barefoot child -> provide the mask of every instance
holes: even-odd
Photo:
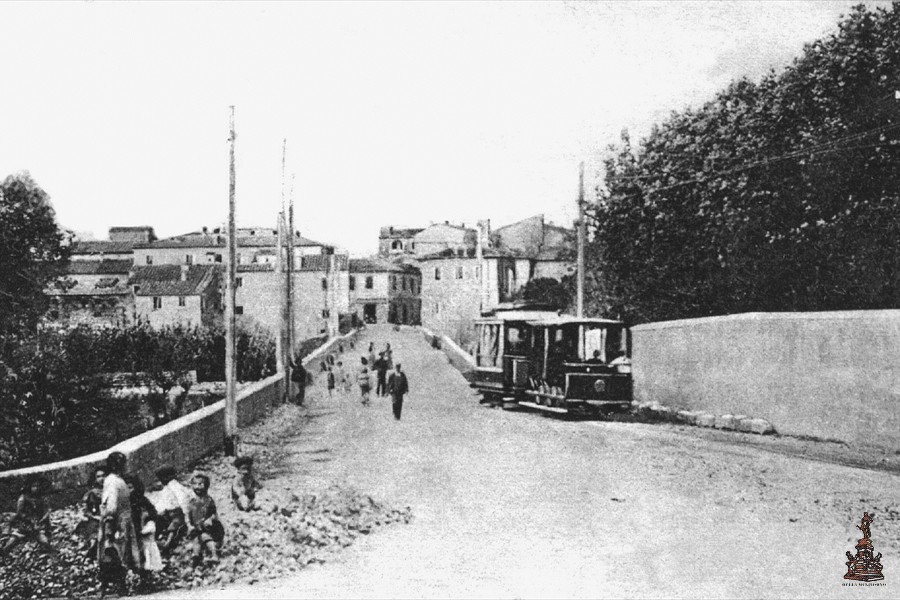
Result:
[[[17,501],[16,511],[5,532],[9,537],[6,543],[0,550],[0,556],[5,555],[21,542],[27,540],[37,541],[48,552],[54,552],[49,540],[50,530],[49,510],[43,497],[50,482],[42,477],[30,477],[26,482]]]
[[[235,459],[234,464],[238,471],[238,474],[232,484],[231,490],[232,498],[237,508],[242,511],[249,511],[256,510],[260,508],[256,501],[256,494],[262,487],[252,474],[253,458],[245,456]]]
[[[195,567],[200,565],[203,560],[204,553],[208,554],[207,563],[218,563],[218,549],[224,538],[224,529],[218,518],[215,502],[208,494],[210,479],[205,475],[197,473],[193,476],[191,483],[195,496],[190,502],[189,515],[189,531],[188,535],[192,542],[193,562]]]
[[[89,557],[96,559],[96,553],[100,520],[100,507],[104,480],[106,476],[105,468],[98,468],[94,470],[89,490],[82,497],[84,520],[76,528],[76,532],[84,541],[84,547]]]

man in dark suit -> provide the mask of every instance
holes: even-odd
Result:
[[[395,371],[390,375],[387,386],[388,392],[392,398],[393,413],[396,420],[400,421],[404,395],[408,393],[409,389],[406,375],[401,369],[401,363],[395,364]]]

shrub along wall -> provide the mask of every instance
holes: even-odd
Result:
[[[171,465],[180,470],[188,467],[204,456],[218,449],[222,445],[224,434],[224,399],[216,403],[122,442],[106,450],[73,459],[37,466],[0,472],[0,511],[12,509],[24,481],[31,475],[45,476],[50,482],[53,492],[48,499],[52,506],[61,506],[77,501],[85,491],[94,469],[105,464],[109,452],[118,451],[124,453],[128,460],[127,469],[139,475],[146,484],[155,479],[155,472],[160,466]],[[245,387],[237,393],[238,423],[241,428],[265,416],[271,408],[280,404],[284,396],[284,376],[280,373]],[[355,337],[355,331],[325,343],[303,360],[305,366],[334,350],[339,342],[347,342]]]

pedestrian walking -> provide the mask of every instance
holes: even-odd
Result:
[[[374,366],[377,356],[376,358],[375,346],[374,342],[370,342],[368,350],[367,359],[368,364],[370,368],[374,368]]]
[[[361,402],[364,406],[368,406],[370,400],[369,396],[370,392],[370,381],[368,365],[368,361],[366,357],[361,357],[361,363],[362,365],[357,376],[357,382],[360,388]]]
[[[336,386],[336,381],[335,374],[331,366],[327,366],[327,387],[329,398],[333,397],[333,392]]]
[[[308,372],[303,365],[301,360],[298,358],[291,362],[291,379],[292,383],[297,385],[298,389],[294,401],[297,405],[302,406],[305,400],[305,393],[308,376]]]
[[[402,410],[404,395],[408,393],[409,389],[407,375],[401,370],[401,364],[397,363],[395,367],[395,371],[391,374],[387,385],[388,391],[392,398],[392,403],[393,413],[396,420],[400,420]]]
[[[385,349],[382,353],[386,362],[387,367],[387,371],[391,371],[394,367],[393,360],[393,354],[390,343],[386,343]]]
[[[387,395],[387,388],[386,381],[387,373],[389,368],[383,352],[375,362],[374,369],[376,373],[377,384],[376,387],[376,396],[382,397]]]

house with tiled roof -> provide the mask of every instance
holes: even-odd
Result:
[[[48,314],[49,323],[64,327],[87,325],[98,327],[113,327],[129,325],[134,319],[134,303],[131,289],[128,284],[129,274],[132,264],[130,259],[122,260],[89,260],[73,261],[69,263],[63,276],[45,291],[50,298],[50,306]]]
[[[394,256],[406,254],[413,254],[415,250],[415,246],[414,239],[417,234],[423,231],[423,228],[399,228],[391,226],[381,227],[379,234],[379,256],[384,257]]]
[[[152,327],[161,327],[178,324],[193,325],[211,325],[221,322],[223,311],[221,290],[223,271],[220,265],[135,265],[128,283],[134,295],[135,318],[149,322]]]
[[[349,259],[349,311],[355,313],[366,323],[420,324],[421,296],[421,273],[417,267],[412,264],[380,258]]]

